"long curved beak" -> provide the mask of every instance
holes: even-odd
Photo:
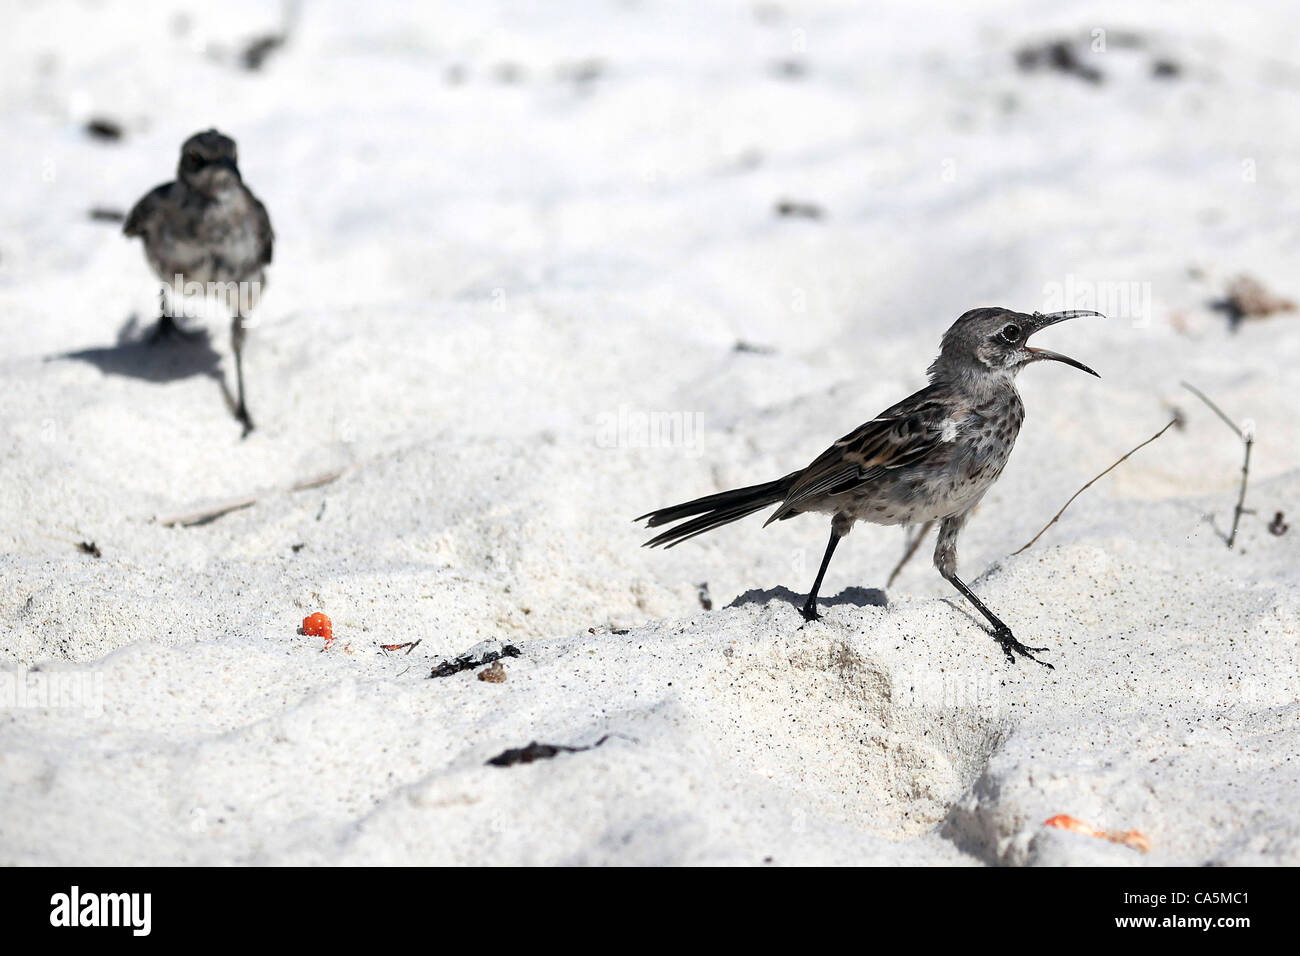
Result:
[[[1069,319],[1085,316],[1106,317],[1101,313],[1089,310],[1069,310],[1050,314],[1034,313],[1031,317],[1031,335],[1047,327]],[[1093,369],[1067,356],[1049,350],[1030,347],[1026,345],[1024,350],[1032,355],[1029,361],[1051,360],[1061,362],[1081,370],[1096,377],[1101,377]]]

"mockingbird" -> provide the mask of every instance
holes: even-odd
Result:
[[[221,293],[232,310],[232,341],[238,389],[236,413],[246,436],[254,427],[246,405],[242,359],[247,316],[264,286],[264,267],[271,262],[274,237],[266,208],[243,183],[237,166],[236,143],[214,129],[193,135],[183,143],[176,181],[162,184],[145,195],[130,212],[123,229],[125,236],[143,238],[147,260],[164,285],[157,337],[175,331],[174,312],[176,304],[166,290],[171,282],[192,289],[198,283],[207,295]]]
[[[1024,416],[1024,407],[1014,384],[1015,375],[1029,362],[1055,360],[1093,374],[1097,373],[1071,358],[1025,344],[1031,334],[1063,320],[1100,313],[1082,310],[1030,315],[1001,308],[977,308],[962,315],[944,334],[940,353],[928,370],[930,384],[840,439],[807,467],[770,482],[715,494],[643,515],[650,528],[690,518],[645,543],[649,547],[673,545],[777,503],[766,523],[813,511],[832,516],[830,540],[802,613],[807,620],[817,619],[817,594],[837,543],[858,520],[887,525],[941,521],[934,561],[940,573],[986,617],[1010,662],[1019,654],[1051,668],[1033,654],[1047,649],[1027,647],[1015,638],[1010,628],[987,608],[956,574],[956,538],[966,519],[1001,473],[1009,457]]]

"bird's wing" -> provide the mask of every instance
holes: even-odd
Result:
[[[952,418],[953,410],[950,404],[940,401],[933,385],[894,406],[842,438],[811,463],[797,478],[780,507],[772,514],[767,523],[798,514],[802,503],[847,492],[860,485],[868,483],[890,470],[921,462],[943,443],[945,422]]]
[[[274,235],[267,210],[263,204],[253,196],[252,198],[257,217],[257,229],[258,237],[262,250],[261,264],[266,265],[272,262]]]
[[[173,184],[169,182],[156,187],[139,200],[127,216],[123,226],[123,234],[129,237],[142,236],[145,232],[145,225],[150,219],[154,211],[166,198]]]

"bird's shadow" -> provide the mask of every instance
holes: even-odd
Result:
[[[137,315],[132,314],[118,331],[116,345],[81,350],[47,356],[46,362],[70,360],[87,362],[109,375],[117,375],[154,383],[166,383],[197,376],[210,378],[219,384],[228,407],[233,411],[235,403],[221,368],[221,355],[213,346],[210,335],[205,328],[154,337],[155,325],[141,326]]]
[[[817,603],[819,609],[846,605],[857,607],[887,607],[887,596],[881,589],[852,586],[832,597],[820,597]],[[736,597],[727,607],[731,608],[754,604],[763,605],[773,601],[778,601],[790,604],[798,610],[802,610],[807,595],[796,594],[784,586],[768,589],[752,589]]]

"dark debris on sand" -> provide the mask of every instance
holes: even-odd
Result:
[[[433,667],[429,678],[440,678],[450,676],[507,658],[515,658],[521,656],[520,650],[514,644],[502,644],[496,641],[487,641],[473,647],[467,652],[450,660],[444,660]]]
[[[488,760],[487,765],[507,767],[519,764],[525,764],[544,759],[550,759],[562,753],[575,753],[590,750],[600,746],[611,737],[607,734],[593,744],[585,746],[575,746],[544,744],[534,741],[524,747],[508,749]]]
[[[1294,302],[1270,291],[1257,279],[1248,275],[1241,275],[1230,281],[1223,299],[1211,303],[1211,307],[1227,316],[1230,328],[1235,331],[1245,319],[1265,318],[1283,312],[1295,312],[1297,307]]]
[[[1021,48],[1016,52],[1016,64],[1021,71],[1030,72],[1041,68],[1075,76],[1089,83],[1098,84],[1103,83],[1104,75],[1094,66],[1084,63],[1075,51],[1073,44],[1067,40],[1056,40],[1037,45],[1028,45]]]
[[[287,36],[283,34],[267,34],[251,40],[240,52],[240,63],[246,70],[254,72],[261,70],[270,55],[284,46],[287,41]]]
[[[1016,66],[1023,72],[1052,71],[1077,78],[1093,85],[1104,83],[1105,75],[1100,67],[1101,59],[1108,51],[1122,49],[1135,50],[1147,48],[1147,41],[1138,34],[1112,30],[1093,32],[1081,37],[1064,37],[1023,45],[1015,53]],[[1179,62],[1168,56],[1154,56],[1151,61],[1149,74],[1153,79],[1172,80],[1183,76],[1183,67]]]
[[[775,207],[776,214],[783,218],[804,218],[814,220],[820,220],[824,215],[823,207],[811,202],[783,199],[778,201]]]
[[[123,136],[123,130],[121,125],[115,121],[101,117],[95,117],[86,122],[85,131],[91,138],[106,142],[115,142],[121,140]]]

